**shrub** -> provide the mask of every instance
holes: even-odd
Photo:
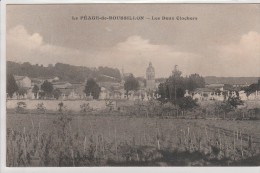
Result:
[[[16,112],[19,113],[25,113],[26,108],[27,106],[25,102],[19,102],[17,103]]]
[[[179,106],[177,105],[172,104],[171,102],[168,102],[166,103],[161,106],[162,110],[162,115],[168,115],[168,116],[173,114],[173,111],[175,111],[179,109]]]
[[[45,113],[46,111],[46,107],[45,107],[43,102],[41,103],[39,103],[36,105],[36,109],[38,113]]]
[[[63,102],[60,102],[58,105],[58,111],[61,113],[65,112],[66,110],[67,112],[67,107],[65,106]]]
[[[193,100],[192,97],[188,96],[190,97],[184,97],[177,100],[177,105],[183,110],[191,110],[199,105],[197,103],[196,100]]]
[[[108,100],[105,100],[106,107],[107,107],[109,111],[110,111],[114,110],[115,104],[114,106],[114,101],[112,100],[106,99]]]
[[[84,104],[80,105],[80,109],[82,109],[79,111],[85,113],[91,111],[92,110],[89,105],[89,103],[82,103]]]

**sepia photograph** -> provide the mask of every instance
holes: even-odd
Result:
[[[5,100],[6,122],[5,161],[6,167],[217,167],[260,166],[260,4],[225,4],[123,3],[84,3],[80,4],[6,4],[6,33],[5,37],[6,49],[6,83]]]

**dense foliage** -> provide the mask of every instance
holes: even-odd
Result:
[[[184,97],[180,99],[179,98],[177,103],[182,110],[191,110],[199,105],[190,97]]]
[[[99,97],[100,91],[101,93],[101,88],[99,86],[93,78],[89,78],[87,81],[84,92],[85,92],[87,96],[88,96],[92,95],[94,99],[98,99]]]
[[[248,95],[256,91],[260,91],[260,78],[259,78],[257,83],[254,83],[250,85],[249,86],[244,88],[245,91]]]
[[[231,85],[246,84],[246,83],[249,84],[255,83],[258,79],[258,77],[222,77],[210,76],[206,76],[205,78],[205,82],[208,84],[227,84]]]
[[[22,75],[27,76],[31,78],[44,77],[51,77],[58,76],[61,80],[65,81],[74,82],[80,82],[85,81],[86,77],[91,77],[95,78],[100,81],[120,81],[121,79],[119,70],[114,68],[104,67],[92,68],[80,66],[75,66],[67,64],[59,63],[54,64],[56,65],[50,65],[47,67],[42,66],[44,65],[32,65],[28,62],[23,63],[21,64],[9,61],[7,61],[7,72],[11,74]]]
[[[131,74],[132,75],[130,75],[127,77],[126,78],[124,86],[124,88],[126,91],[127,97],[130,90],[131,91],[136,91],[139,87],[139,83],[137,79]]]
[[[42,91],[45,93],[45,96],[49,96],[48,97],[52,95],[53,89],[54,89],[52,83],[48,82],[49,81],[44,81],[42,85],[41,86]]]
[[[37,97],[37,94],[39,90],[39,87],[36,85],[35,84],[32,90],[32,92],[33,92],[35,97]]]
[[[229,97],[228,99],[224,101],[219,104],[216,104],[216,109],[221,112],[225,114],[226,113],[228,113],[232,111],[236,111],[235,110],[239,105],[243,105],[243,101],[238,98],[240,97]]]
[[[183,73],[177,69],[177,65],[174,70],[172,75],[167,79],[166,78],[166,82],[160,83],[158,87],[158,94],[162,95],[161,96],[161,99],[164,100],[166,99],[172,101],[176,101],[176,100],[184,97],[185,91],[186,90],[193,91],[197,88],[201,88],[205,87],[205,82],[203,77],[197,74],[192,74],[189,76],[183,77],[181,74]]]
[[[11,97],[12,97],[15,92],[18,91],[18,85],[17,85],[13,75],[12,74],[8,74],[7,77],[7,81],[6,86],[7,92],[10,98]]]
[[[62,92],[57,88],[53,90],[53,95],[55,99],[59,99],[60,95],[61,97]]]

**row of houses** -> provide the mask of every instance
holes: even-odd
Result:
[[[260,100],[260,91],[255,91],[255,92],[248,95],[246,94],[244,90],[236,91],[227,91],[223,90],[219,92],[216,92],[216,90],[207,88],[198,88],[193,92],[189,92],[187,89],[184,96],[187,97],[192,97],[195,101],[195,99],[199,101],[205,101],[212,100],[223,101],[230,97],[239,97],[240,99],[244,101],[249,100]]]
[[[40,93],[43,91],[39,90],[37,94],[33,92],[33,88],[36,84],[40,89],[44,81],[48,81],[52,83],[54,89],[58,89],[62,92],[59,99],[64,100],[79,100],[83,99],[85,100],[89,100],[93,99],[92,94],[88,95],[84,92],[85,88],[86,82],[78,83],[72,83],[64,81],[60,81],[58,77],[50,78],[30,78],[26,76],[14,76],[15,79],[17,84],[18,84],[19,88],[24,88],[27,92],[22,94],[14,93],[12,99],[40,99]],[[127,97],[126,92],[124,89],[124,82],[98,82],[99,87],[100,85],[101,91],[99,97],[99,99],[121,99],[138,100],[136,99],[143,100],[148,100],[152,98],[157,98],[160,96],[156,95],[148,94],[148,93],[143,86],[139,91],[132,91],[128,93]],[[54,96],[51,98],[54,99]]]
[[[21,95],[17,94],[13,94],[13,99],[39,99],[40,90],[37,94],[33,93],[33,89],[34,85],[38,85],[39,89],[43,82],[47,80],[53,84],[54,89],[58,88],[61,92],[61,95],[59,99],[66,100],[86,99],[89,100],[93,99],[92,95],[86,95],[84,91],[86,82],[80,83],[72,83],[64,81],[60,81],[59,77],[47,78],[30,78],[26,76],[14,76],[15,79],[19,87],[25,88],[27,90],[26,94]],[[213,84],[205,86],[207,87],[203,88],[198,88],[192,92],[186,91],[184,96],[186,97],[190,96],[194,99],[196,99],[199,101],[215,100],[222,101],[229,97],[238,97],[242,100],[260,100],[260,91],[257,91],[248,95],[242,90],[234,90],[225,88],[225,84]],[[137,91],[133,91],[129,92],[127,97],[124,87],[124,81],[120,82],[98,82],[98,84],[101,88],[101,93],[100,91],[99,99],[118,99],[141,100],[148,100],[153,98],[155,99],[161,97],[153,92],[148,92],[144,86],[145,85],[141,85],[141,89]]]
[[[85,87],[83,83],[72,83],[64,81],[59,81],[61,80],[57,77],[49,78],[44,77],[34,78],[30,78],[27,76],[19,76],[15,75],[14,78],[19,88],[22,88],[27,91],[21,95],[18,92],[14,94],[12,98],[15,99],[39,99],[41,90],[40,89],[36,95],[33,91],[33,87],[36,85],[39,89],[45,80],[52,83],[54,89],[58,89],[62,92],[60,98],[63,99],[82,99],[86,97],[84,91]]]
[[[36,85],[40,86],[44,81],[53,82],[59,81],[60,80],[59,77],[47,78],[47,77],[31,78],[27,77],[29,76],[22,76],[14,75],[14,78],[18,86],[24,88],[30,88],[35,85]]]
[[[155,91],[159,84],[158,82],[155,82],[155,70],[150,61],[148,68],[147,66],[146,71],[146,79],[141,77],[137,79],[139,83],[140,90],[135,92],[130,92],[127,96],[124,87],[124,79],[131,74],[124,73],[124,70],[122,69],[122,82],[98,82],[98,84],[101,88],[101,93],[100,91],[99,99],[128,99],[135,100],[137,99],[148,100],[151,98],[155,98],[160,96],[154,95],[148,92]],[[15,79],[20,88],[23,88],[27,90],[27,92],[22,94],[14,94],[13,98],[16,99],[22,98],[33,99],[39,99],[40,97],[41,89],[37,94],[33,93],[33,88],[36,84],[40,89],[43,82],[47,81],[52,83],[54,89],[60,89],[61,93],[60,99],[93,99],[91,94],[87,96],[84,91],[86,82],[80,83],[70,83],[65,81],[61,81],[58,77],[49,78],[43,77],[34,78],[30,78],[26,76],[15,76]],[[105,76],[109,78],[111,76]]]

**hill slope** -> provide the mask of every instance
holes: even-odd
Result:
[[[12,74],[16,75],[27,76],[32,78],[43,77],[53,77],[57,76],[58,77],[62,80],[72,82],[81,82],[85,81],[86,78],[91,77],[95,78],[98,81],[109,81],[113,82],[120,81],[121,79],[120,71],[117,69],[108,67],[104,67],[92,68],[80,66],[75,66],[67,64],[57,63],[53,66],[43,67],[45,66],[33,65],[29,64],[31,63],[26,62],[21,64],[10,61],[7,61],[7,74]]]
[[[221,77],[211,76],[208,76],[204,77],[206,84],[228,84],[233,85],[237,84],[239,85],[246,84],[251,85],[249,84],[257,83],[257,82],[259,78],[257,77]]]

